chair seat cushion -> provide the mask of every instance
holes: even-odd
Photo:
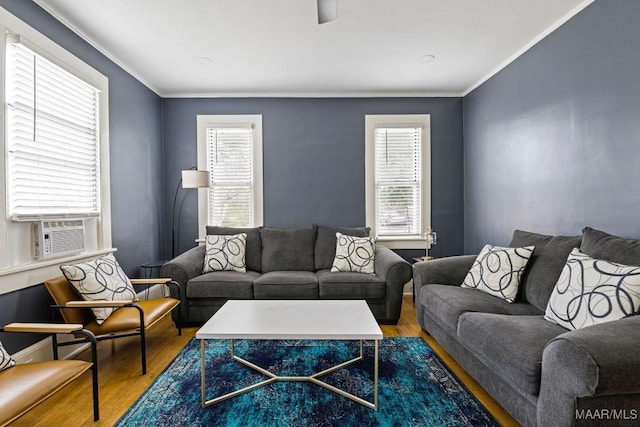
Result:
[[[187,284],[186,289],[186,294],[187,298],[226,298],[249,299],[253,299],[253,282],[260,276],[259,273],[252,271],[243,272],[231,271],[217,271],[204,274],[191,279]]]
[[[385,298],[386,286],[384,279],[369,274],[353,272],[332,272],[329,270],[322,270],[317,273],[319,284],[319,292],[320,298],[327,299],[370,299]]]
[[[79,360],[59,360],[55,361],[38,362],[17,365],[0,373],[0,426],[17,418],[49,397],[86,371],[91,368],[91,363]]]
[[[308,271],[275,271],[263,274],[254,281],[254,294],[256,299],[316,299],[319,297],[318,288],[318,279],[315,273]]]
[[[469,288],[462,288],[458,286],[431,284],[422,287],[419,294],[420,303],[424,308],[424,313],[440,324],[449,334],[453,335],[457,334],[458,321],[461,315],[466,312],[475,312],[518,315],[543,315],[542,311],[528,303],[510,303],[497,297]]]
[[[543,316],[520,316],[483,313],[465,313],[460,318],[458,325],[458,336],[462,344],[466,347],[492,371],[514,387],[527,393],[537,395],[540,389],[542,357],[545,346],[552,339],[566,332],[564,328],[544,320]]]
[[[137,329],[140,325],[139,316],[139,311],[131,307],[122,307],[114,311],[105,322],[99,325],[94,321],[84,326],[96,335],[102,335],[111,333]],[[174,298],[159,298],[155,299],[138,301],[134,303],[141,307],[144,313],[145,329],[149,328],[166,315],[174,308],[180,304],[180,301]]]

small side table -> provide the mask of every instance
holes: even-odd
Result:
[[[425,257],[417,257],[412,259],[416,262],[421,262],[433,260],[436,257],[427,256],[423,256]],[[414,282],[412,288],[412,292],[413,302],[415,303],[416,294],[415,289],[415,284]]]
[[[144,278],[153,278],[155,272],[158,275],[154,277],[159,277],[161,268],[168,260],[161,260],[159,261],[153,261],[140,265],[143,270],[143,274]]]

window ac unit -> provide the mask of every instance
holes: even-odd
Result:
[[[35,259],[43,259],[62,256],[82,252],[85,246],[84,231],[84,224],[83,220],[74,220],[52,221],[40,221],[33,223]]]

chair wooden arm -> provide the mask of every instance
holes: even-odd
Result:
[[[7,325],[3,328],[5,332],[22,332],[45,333],[70,333],[77,332],[83,329],[83,324],[63,324],[41,323],[12,323]]]
[[[92,389],[94,422],[99,420],[98,362],[96,349],[97,343],[95,335],[90,331],[83,328],[83,324],[25,323],[12,323],[0,328],[0,331],[6,332],[45,333],[50,334],[54,343],[54,360],[35,363],[26,363],[17,365],[8,370],[3,371],[0,376],[0,388],[3,392],[3,398],[0,402],[0,425],[4,426],[11,423],[77,378],[88,369],[92,369]],[[83,334],[91,347],[91,362],[80,360],[58,360],[57,349],[55,345],[57,333],[66,333]]]
[[[146,285],[161,284],[165,284],[170,282],[173,280],[170,278],[151,278],[147,279],[130,279],[130,282],[134,285]]]
[[[61,306],[54,306],[57,308],[89,308],[112,307],[120,307],[133,304],[133,300],[120,300],[118,301],[69,301],[65,304]]]

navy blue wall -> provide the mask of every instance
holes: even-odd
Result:
[[[32,2],[23,0],[0,0],[1,6],[80,58],[108,77],[110,90],[110,140],[112,227],[113,246],[119,249],[116,255],[126,272],[134,277],[138,275],[140,264],[160,257],[160,247],[163,197],[162,180],[161,99],[155,94],[119,67],[109,60]],[[15,321],[50,321],[50,299],[44,287],[40,285],[0,296],[0,325]],[[35,338],[24,334],[0,334],[2,341],[11,353],[33,342]]]
[[[432,250],[432,255],[439,256],[462,253],[463,240],[462,102],[460,98],[371,98],[329,99],[260,98],[256,99],[166,99],[162,100],[165,153],[165,198],[172,201],[181,170],[195,165],[197,158],[196,135],[196,116],[207,114],[263,114],[264,198],[264,226],[285,228],[304,227],[314,223],[345,226],[359,226],[365,224],[365,162],[364,127],[366,114],[431,114],[432,174],[432,225],[439,234],[438,244]],[[198,233],[197,224],[197,195],[195,189],[180,192],[181,217],[179,247],[181,252],[193,246]],[[170,233],[171,206],[166,205],[166,232]],[[165,254],[170,254],[170,245],[165,245]]]
[[[515,228],[544,233],[577,235],[586,224],[625,237],[640,237],[638,214],[640,203],[640,50],[637,45],[640,40],[640,3],[636,0],[597,0],[501,72],[464,98],[465,214],[465,251],[476,252],[486,243],[507,244]]]

